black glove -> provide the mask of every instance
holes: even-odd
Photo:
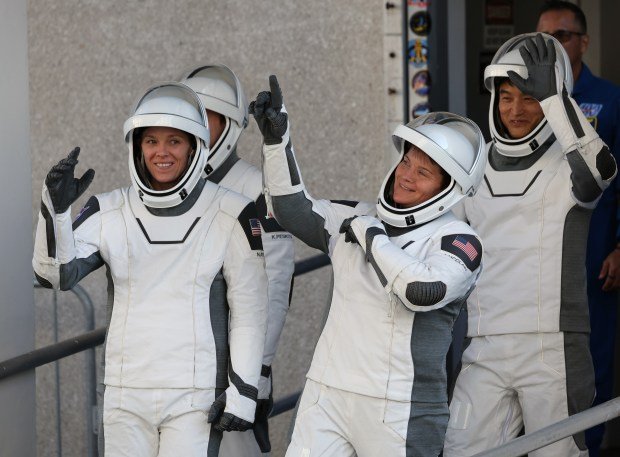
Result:
[[[70,206],[74,202],[83,194],[93,180],[95,172],[92,168],[88,170],[78,179],[74,177],[75,166],[77,165],[80,148],[76,147],[65,159],[63,159],[51,168],[46,177],[45,184],[48,190],[55,212],[58,214],[64,213]]]
[[[254,435],[258,445],[262,453],[266,453],[271,451],[271,447],[269,437],[269,431],[268,420],[272,410],[273,410],[273,397],[271,396],[267,399],[261,399],[257,400],[257,405],[253,429]]]
[[[550,38],[546,43],[541,33],[538,33],[535,38],[526,38],[525,45],[519,48],[520,53],[528,70],[528,79],[523,78],[513,71],[508,71],[507,74],[514,85],[523,93],[531,96],[540,101],[557,94],[555,66],[556,58],[556,51],[552,40]]]
[[[348,242],[360,244],[351,226],[352,221],[358,216],[354,216],[344,220],[339,230],[339,233],[345,233],[345,242]]]
[[[218,423],[213,427],[217,430],[222,431],[244,431],[248,430],[252,428],[253,424],[230,413],[224,413],[221,417]]]
[[[208,423],[215,423],[214,428],[219,431],[244,431],[252,428],[252,423],[236,416],[230,413],[224,412],[226,404],[226,394],[224,391],[212,404],[208,414]]]
[[[282,92],[275,75],[269,76],[270,92],[263,91],[259,93],[255,101],[252,101],[249,107],[249,113],[253,115],[262,134],[266,145],[278,144],[282,142],[282,138],[286,132],[288,124],[288,117],[285,112],[281,112],[282,104]]]

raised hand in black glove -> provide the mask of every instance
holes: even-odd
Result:
[[[249,113],[253,115],[262,134],[266,145],[280,144],[288,126],[288,116],[286,112],[281,111],[282,107],[282,92],[275,75],[269,76],[270,92],[264,91],[259,93],[255,101],[252,101],[249,107]]]
[[[227,412],[224,412],[226,404],[226,391],[220,395],[218,397],[211,406],[207,418],[208,423],[215,423],[214,428],[219,431],[244,431],[252,428],[252,423]]]
[[[83,194],[93,180],[95,172],[92,168],[88,170],[78,179],[74,177],[74,172],[78,161],[77,159],[81,148],[77,147],[66,157],[51,168],[46,177],[45,184],[48,190],[55,212],[58,214],[64,213],[70,206],[74,202]]]
[[[556,80],[556,72],[555,68],[556,56],[556,51],[552,40],[548,39],[546,43],[541,33],[538,33],[535,38],[526,38],[525,45],[519,48],[520,53],[528,70],[528,79],[523,78],[513,71],[508,71],[507,74],[514,85],[522,92],[533,97],[539,101],[558,94]]]

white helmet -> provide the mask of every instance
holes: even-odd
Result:
[[[434,112],[417,118],[405,125],[397,126],[392,137],[395,146],[400,153],[398,161],[388,173],[380,189],[377,206],[378,217],[384,222],[394,227],[407,227],[421,224],[432,220],[447,212],[464,197],[474,195],[483,179],[486,163],[485,142],[479,127],[472,121],[464,117],[446,112]],[[417,146],[438,164],[451,178],[447,187],[434,197],[418,205],[408,208],[398,208],[392,198],[396,168],[402,160],[406,152],[405,147],[407,143]]]
[[[200,97],[206,109],[223,115],[225,119],[225,125],[224,130],[215,144],[211,148],[205,171],[208,176],[223,163],[233,151],[243,130],[248,124],[248,104],[243,89],[239,80],[232,70],[223,65],[206,65],[197,68],[185,74],[181,80],[185,84],[194,90]]]
[[[186,85],[175,82],[157,84],[147,90],[137,103],[130,118],[124,124],[125,141],[129,149],[129,168],[132,179],[132,185],[145,205],[154,208],[166,208],[178,205],[191,193],[201,177],[208,153],[209,135],[208,123],[204,106],[198,96]],[[188,165],[187,169],[176,185],[169,189],[158,191],[152,188],[145,173],[145,168],[142,162],[142,152],[138,145],[134,145],[134,133],[136,129],[155,126],[177,128],[195,137],[196,149]]]
[[[518,49],[525,45],[525,41],[529,38],[534,38],[539,32],[519,35],[512,38],[502,45],[494,56],[491,63],[485,68],[484,77],[484,85],[491,93],[491,99],[489,113],[489,123],[493,141],[499,153],[506,156],[519,157],[529,155],[548,140],[553,133],[545,117],[525,138],[513,139],[507,135],[499,117],[497,91],[495,77],[508,78],[507,71],[514,71],[523,78],[528,78],[527,68]],[[556,52],[556,86],[560,95],[563,88],[570,94],[573,87],[572,71],[568,55],[559,41],[547,34],[542,34],[546,41],[552,39]]]

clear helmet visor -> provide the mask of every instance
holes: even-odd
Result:
[[[449,210],[464,197],[475,193],[482,179],[486,162],[484,139],[477,125],[469,119],[448,112],[435,112],[419,117],[405,125],[398,126],[393,133],[393,142],[399,153],[398,159],[386,176],[379,193],[377,208],[379,217],[385,222],[396,227],[403,227],[420,224],[436,218]],[[396,169],[407,152],[406,148],[409,144],[418,147],[451,177],[448,185],[431,198],[413,207],[403,208],[394,203],[392,196]]]
[[[494,88],[493,78],[498,77],[508,77],[507,72],[511,70],[515,72],[524,78],[528,77],[527,69],[520,53],[519,48],[525,46],[527,39],[534,38],[541,32],[534,32],[519,35],[510,39],[501,46],[494,56],[490,64],[485,68],[484,77],[485,87],[491,92]],[[545,41],[552,40],[556,53],[556,63],[555,61],[557,83],[558,91],[564,86],[569,94],[573,91],[573,83],[572,70],[569,57],[564,48],[559,41],[550,35],[541,33]]]
[[[173,82],[159,84],[147,90],[136,104],[132,116],[124,123],[124,137],[129,150],[129,168],[135,190],[147,206],[162,208],[178,205],[192,191],[200,178],[208,152],[209,136],[208,123],[204,107],[198,96],[188,87],[179,83]],[[149,181],[139,140],[138,133],[149,127],[169,127],[185,132],[190,136],[190,142],[195,148],[190,153],[187,166],[171,188],[164,190],[155,190]]]
[[[523,78],[528,78],[528,71],[519,49],[524,47],[527,41],[535,38],[538,33],[527,33],[512,38],[502,45],[493,57],[492,61],[486,68],[484,74],[485,87],[491,92],[491,99],[489,109],[489,120],[490,132],[498,152],[503,155],[513,157],[523,157],[532,153],[549,139],[553,133],[550,126],[544,117],[532,129],[527,135],[514,139],[508,132],[501,120],[499,110],[499,97],[498,88],[501,81],[508,79],[508,72],[513,71]],[[561,43],[551,36],[546,34],[542,34],[545,41],[551,40],[556,52],[555,66],[556,70],[556,85],[559,95],[564,87],[570,93],[573,87],[572,71],[569,58]]]
[[[467,193],[474,192],[477,186],[472,177],[480,169],[479,162],[483,160],[484,140],[477,125],[468,119],[452,113],[442,112],[434,112],[416,119],[403,126],[397,127],[393,135],[393,141],[395,146],[400,153],[399,159],[394,168],[398,165],[407,151],[404,150],[405,142],[415,145],[423,151],[430,157],[458,183]]]
[[[216,113],[224,117],[224,128],[218,138],[214,139],[205,170],[206,174],[209,175],[224,163],[234,150],[241,134],[248,124],[249,117],[247,100],[241,84],[239,80],[232,70],[224,65],[215,64],[211,65],[204,65],[185,72],[180,80],[190,87],[197,93],[207,110],[211,113]]]
[[[214,65],[204,65],[184,73],[180,81],[187,85],[199,95],[206,109],[223,115],[233,120],[242,128],[246,127],[248,123],[248,104],[244,91],[238,78],[227,66],[218,64]]]

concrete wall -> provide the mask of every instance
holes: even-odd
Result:
[[[82,147],[78,173],[92,166],[97,173],[88,195],[128,185],[127,154],[122,135],[122,125],[136,99],[154,82],[176,78],[188,67],[207,62],[223,62],[235,70],[245,86],[249,99],[268,86],[267,76],[277,73],[292,121],[292,135],[307,186],[314,195],[324,197],[374,199],[384,173],[381,166],[385,140],[382,60],[383,2],[368,0],[345,2],[318,0],[314,2],[161,0],[119,1],[29,0],[28,21],[32,163],[32,218],[36,216],[42,182],[49,168],[77,145]],[[276,399],[300,389],[318,333],[327,293],[328,268],[297,279],[291,308],[274,369]],[[60,361],[62,441],[63,456],[86,456],[83,354]],[[38,456],[54,456],[57,448],[54,397],[54,367],[50,365],[38,369],[37,392]],[[70,293],[59,294],[60,339],[83,332],[81,306]],[[37,347],[53,342],[53,314],[51,293],[37,290]],[[95,302],[98,327],[104,324],[105,280],[102,271],[81,282]],[[240,146],[240,155],[258,165],[261,138],[253,120]],[[273,420],[274,456],[282,455],[290,415]],[[317,253],[299,245],[298,259]],[[86,195],[73,207],[74,213],[86,201]]]

